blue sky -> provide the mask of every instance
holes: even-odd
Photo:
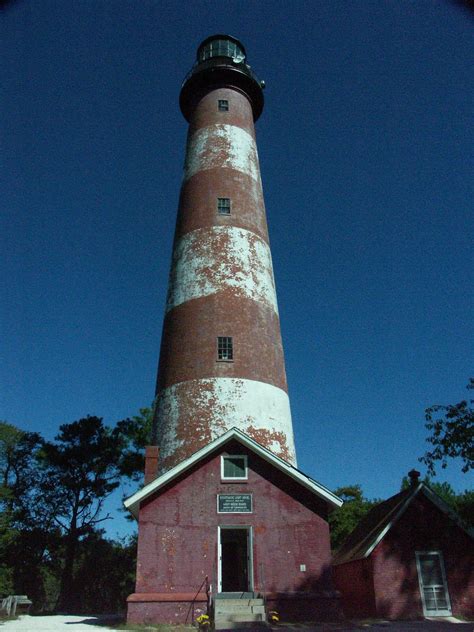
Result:
[[[424,409],[431,404],[460,401],[472,369],[472,323],[473,147],[472,16],[461,4],[437,0],[412,2],[379,1],[250,2],[58,1],[30,2],[19,0],[7,4],[3,22],[3,173],[1,260],[3,274],[0,319],[2,346],[0,418],[52,439],[61,424],[89,414],[101,416],[111,425],[152,402],[174,225],[184,156],[186,124],[178,108],[178,92],[201,40],[216,32],[230,33],[244,41],[252,67],[266,82],[266,104],[257,133],[285,349],[297,450],[301,469],[332,489],[344,484],[360,483],[368,497],[387,497],[398,490],[401,478],[417,461],[425,449]],[[454,463],[439,477],[461,490],[472,484]]]

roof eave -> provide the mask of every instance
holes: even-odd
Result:
[[[236,428],[232,428],[222,435],[161,476],[152,481],[124,501],[124,505],[137,520],[141,502],[149,496],[190,468],[203,458],[234,438],[241,442],[268,462],[272,464],[298,482],[303,486],[329,504],[332,509],[342,506],[343,501],[329,490],[259,444]]]

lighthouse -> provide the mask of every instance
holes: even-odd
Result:
[[[270,610],[276,610],[287,620],[327,619],[337,615],[337,595],[332,588],[328,513],[343,502],[328,489],[297,468],[278,311],[254,125],[264,109],[263,86],[247,63],[246,50],[240,41],[228,35],[215,35],[204,40],[198,48],[196,61],[181,87],[180,108],[189,126],[163,328],[154,410],[152,445],[146,451],[145,484],[123,503],[138,521],[136,591],[128,597],[127,616],[129,623],[194,623],[199,615],[209,616],[217,630],[267,621]]]
[[[160,472],[164,472],[231,428],[236,427],[294,466],[296,460],[275,286],[254,125],[263,110],[263,82],[259,81],[247,63],[244,46],[234,37],[216,35],[205,40],[198,48],[196,63],[184,81],[180,95],[180,108],[189,125],[183,179],[180,196],[160,354],[155,405],[155,438],[160,451]]]

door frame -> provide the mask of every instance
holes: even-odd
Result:
[[[251,525],[218,525],[217,550],[217,592],[222,593],[222,557],[221,534],[221,530],[247,530],[247,564],[248,590],[243,592],[253,592],[254,586],[253,557],[253,530]]]
[[[419,587],[423,610],[423,615],[426,617],[430,616],[434,617],[438,616],[443,617],[452,615],[452,611],[448,587],[445,570],[443,555],[441,551],[415,551]],[[447,607],[446,609],[434,612],[431,610],[427,610],[425,600],[421,569],[420,557],[426,555],[437,556],[440,563],[441,572]]]

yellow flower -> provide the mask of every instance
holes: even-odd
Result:
[[[269,611],[269,618],[271,622],[278,623],[280,619],[277,611]]]

